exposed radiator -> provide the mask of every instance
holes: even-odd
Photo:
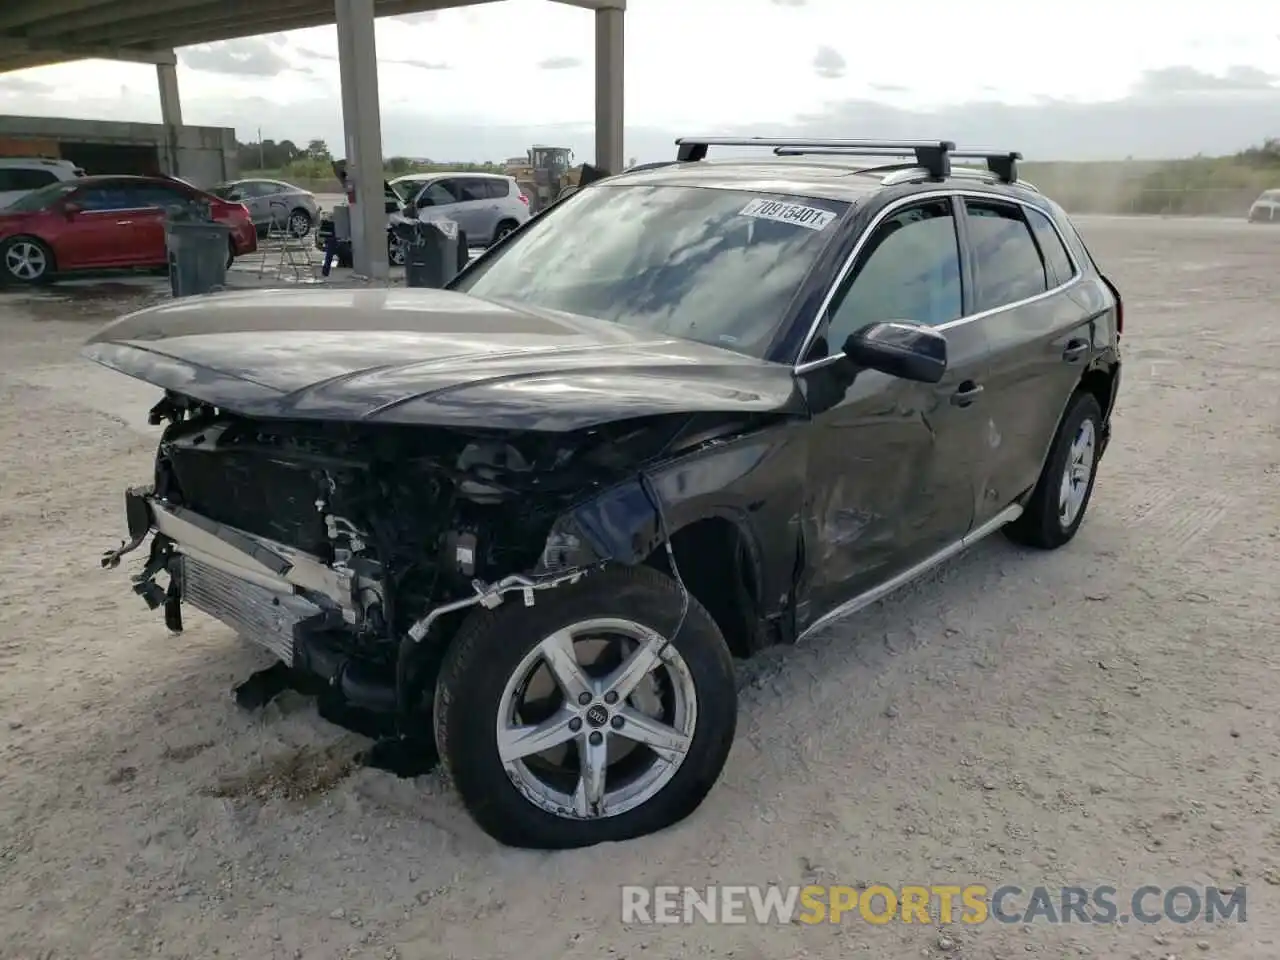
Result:
[[[297,595],[279,593],[240,579],[221,570],[184,555],[182,561],[182,600],[227,625],[244,638],[265,648],[288,666],[292,666],[294,653],[294,625],[321,612],[320,607]]]

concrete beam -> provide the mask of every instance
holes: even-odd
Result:
[[[60,41],[115,43],[124,44],[146,42],[176,47],[220,41],[334,23],[332,0],[278,0],[272,4],[246,3],[241,0],[202,0],[199,4],[169,15],[162,11],[154,15],[56,34]],[[375,16],[403,15],[497,2],[497,0],[377,0]],[[191,3],[193,0],[168,0],[173,3]]]
[[[611,8],[596,10],[595,91],[596,165],[613,174],[620,173],[624,165],[624,14],[622,9]]]
[[[156,0],[121,0],[104,6],[97,6],[58,17],[32,23],[24,28],[23,33],[29,37],[45,37],[72,34],[93,27],[124,27],[134,25],[136,21],[154,22],[158,19],[179,24],[194,22],[201,23],[208,19],[211,11],[219,19],[233,20],[260,11],[262,6],[261,0],[221,0],[212,3],[208,0],[166,0],[162,10],[158,11]],[[272,12],[298,5],[285,2],[271,5]],[[303,6],[317,7],[316,0],[308,0]]]
[[[29,67],[85,59],[104,59],[172,66],[176,64],[176,56],[172,49],[128,47],[118,45],[49,43],[0,37],[0,71],[22,69]]]
[[[106,4],[110,4],[112,0],[6,0],[0,7],[0,29],[9,29],[48,19],[55,18]]]
[[[615,10],[626,11],[626,0],[551,0],[559,3],[593,11],[608,10]]]

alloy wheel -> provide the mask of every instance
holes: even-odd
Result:
[[[45,273],[48,267],[47,257],[43,249],[37,244],[30,241],[20,240],[9,245],[5,252],[5,266],[10,275],[24,282],[33,282],[39,280]]]
[[[289,224],[289,230],[292,236],[299,238],[306,236],[311,228],[311,219],[304,213],[296,213],[290,217]]]
[[[515,668],[498,703],[497,744],[501,762],[512,783],[529,802],[549,813],[568,819],[596,819],[616,816],[643,805],[665,787],[680,768],[691,745],[697,719],[697,695],[692,675],[681,654],[660,635],[632,620],[596,619],[575,623],[542,639]]]
[[[1096,431],[1094,421],[1086,417],[1080,424],[1069,450],[1061,481],[1059,499],[1059,519],[1063,529],[1070,528],[1079,515],[1089,490],[1096,454]]]

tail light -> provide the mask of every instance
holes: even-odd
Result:
[[[528,196],[521,192],[519,195],[519,201],[528,206],[530,202]]]
[[[1115,310],[1116,328],[1117,338],[1123,333],[1124,323],[1124,310],[1123,301],[1120,292],[1113,282],[1104,276],[1101,277],[1103,282],[1111,292],[1115,300]]]
[[[240,203],[235,205],[243,215],[245,219],[251,218],[251,212],[245,203]]]

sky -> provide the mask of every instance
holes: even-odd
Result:
[[[1155,158],[1234,151],[1280,134],[1280,24],[1253,0],[1181,5],[1147,0],[1079,0],[1015,5],[1006,0],[915,0],[907,5],[855,3],[851,0],[628,0],[625,72],[626,154],[643,162],[671,157],[675,136],[697,134],[953,139],[962,145],[1021,150],[1028,160]],[[594,29],[592,13],[546,0],[505,0],[480,6],[377,21],[384,154],[451,160],[501,160],[536,142],[572,147],[582,161],[594,154]],[[239,140],[323,139],[339,153],[343,139],[334,27],[329,26],[179,50],[179,82],[186,124],[235,127]],[[83,60],[0,76],[0,113],[159,122],[161,111],[153,66]]]

